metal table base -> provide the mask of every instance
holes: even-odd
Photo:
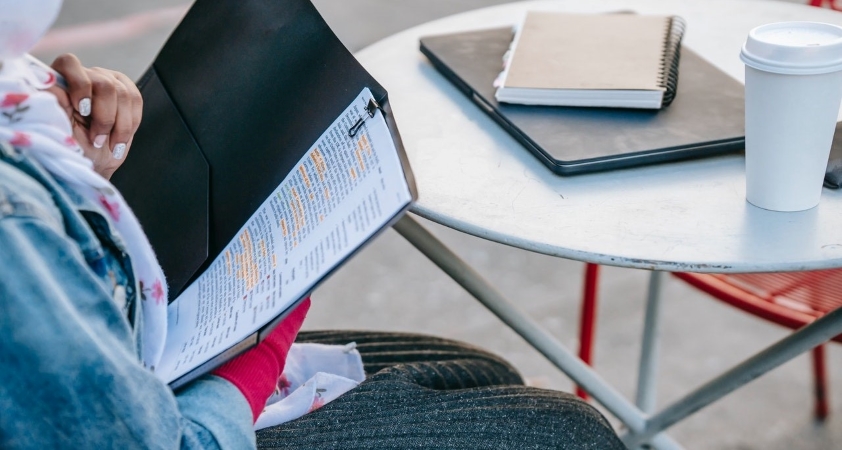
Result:
[[[622,422],[629,429],[622,439],[630,449],[646,443],[660,449],[681,448],[679,444],[661,432],[700,409],[786,362],[842,333],[842,309],[838,309],[793,333],[659,411],[654,412],[658,309],[660,299],[659,290],[660,272],[653,272],[648,300],[638,385],[637,406],[630,402],[605,381],[591,368],[507,299],[412,217],[406,214],[394,227],[396,231],[543,355]]]

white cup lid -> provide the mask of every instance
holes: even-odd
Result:
[[[783,74],[796,74],[803,75],[827,73],[842,70],[842,27],[830,24],[814,22],[780,22],[760,26],[751,30],[741,52],[741,59],[746,65],[764,71]]]

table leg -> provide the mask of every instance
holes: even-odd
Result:
[[[659,319],[660,299],[660,290],[663,272],[657,271],[652,271],[650,276],[642,343],[638,379],[636,405],[644,412],[648,414],[655,412],[657,388],[657,372],[660,323]]]
[[[582,387],[619,419],[635,434],[644,431],[646,420],[645,415],[571,352],[523,312],[519,310],[475,271],[409,215],[405,215],[394,225],[394,229],[510,327],[566,374],[578,385]],[[665,434],[651,439],[652,444],[659,448],[682,448]]]
[[[624,437],[624,442],[631,448],[645,441],[650,437],[690,415],[698,410],[777,367],[842,333],[842,307],[831,312],[793,333],[675,402],[647,420],[644,432],[639,433],[632,430],[630,434]]]

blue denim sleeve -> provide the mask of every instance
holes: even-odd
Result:
[[[36,205],[5,203],[0,211],[0,352],[0,448],[183,448],[255,448],[250,407],[235,386],[219,378],[208,376],[199,380],[176,395],[162,382],[138,363],[129,324],[103,284],[90,269],[79,249],[64,233],[59,214]]]

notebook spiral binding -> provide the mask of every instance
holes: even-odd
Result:
[[[672,16],[669,21],[665,36],[664,52],[661,63],[661,71],[659,75],[659,85],[665,89],[662,102],[662,106],[668,106],[673,100],[677,91],[679,70],[679,64],[681,43],[686,27],[686,22],[680,17],[676,16]]]

